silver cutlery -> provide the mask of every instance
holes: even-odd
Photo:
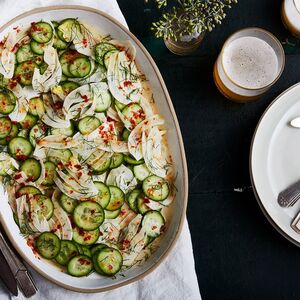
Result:
[[[19,295],[18,294],[18,291],[17,284],[16,280],[10,268],[1,251],[0,252],[0,263],[1,267],[0,278],[1,280],[10,292],[15,296]]]
[[[5,259],[9,266],[11,271],[16,279],[17,282],[20,289],[25,297],[28,298],[36,294],[37,290],[37,289],[33,280],[27,269],[21,260],[15,253],[9,245],[7,241],[5,239],[3,235],[0,230],[0,249],[2,252]]]
[[[290,207],[294,205],[300,198],[300,180],[290,186],[286,189],[279,193],[277,200],[279,205],[282,207]]]

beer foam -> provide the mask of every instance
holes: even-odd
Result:
[[[275,80],[278,74],[279,68],[278,58],[273,48],[268,43],[261,39],[256,37],[241,37],[234,40],[228,45],[225,47],[222,58],[224,70],[229,78],[238,85],[245,88],[254,89],[259,89],[267,86]]]

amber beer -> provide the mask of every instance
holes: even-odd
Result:
[[[282,21],[286,28],[294,35],[299,38],[300,36],[300,0],[284,0],[282,4],[281,15]]]
[[[231,100],[242,102],[247,102],[254,101],[267,91],[277,80],[280,76],[284,68],[285,58],[283,49],[280,43],[271,33],[259,28],[248,28],[239,31],[229,37],[225,43],[219,56],[214,66],[214,80],[217,87],[222,94]]]

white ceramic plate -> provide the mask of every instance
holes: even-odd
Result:
[[[252,183],[256,193],[257,199],[263,211],[273,226],[290,241],[300,247],[300,234],[297,234],[290,226],[292,220],[300,209],[300,201],[290,208],[281,208],[277,202],[277,198],[279,193],[293,183],[300,179],[300,129],[296,129],[289,126],[289,122],[294,118],[300,115],[300,84],[296,84],[280,95],[267,109],[261,119],[254,135],[250,157],[250,166]]]
[[[172,156],[174,161],[174,167],[178,174],[176,178],[175,184],[178,190],[174,204],[173,216],[169,222],[168,228],[157,251],[140,267],[133,268],[125,272],[125,277],[119,276],[115,279],[100,277],[95,274],[81,278],[76,278],[63,273],[58,269],[45,260],[40,260],[36,258],[30,248],[26,244],[25,239],[20,235],[18,227],[14,222],[12,213],[2,187],[0,187],[0,214],[1,222],[12,243],[23,258],[35,269],[41,274],[50,280],[68,289],[84,292],[93,292],[113,289],[132,282],[141,278],[152,271],[158,265],[171,249],[179,235],[183,222],[186,209],[188,190],[188,182],[186,161],[182,139],[177,119],[167,90],[158,69],[149,54],[139,41],[122,25],[104,13],[90,8],[79,6],[53,6],[34,10],[19,16],[0,28],[0,40],[17,25],[28,24],[39,21],[45,17],[55,20],[59,20],[67,18],[78,18],[83,22],[91,25],[119,40],[131,40],[135,46],[137,51],[137,62],[150,82],[154,96],[159,112],[166,120],[166,127],[168,131],[168,139]]]

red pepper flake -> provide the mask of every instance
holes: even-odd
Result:
[[[21,178],[22,178],[22,174],[21,173],[17,173],[15,176],[15,180],[17,180]]]
[[[80,171],[77,173],[78,179],[80,179],[81,178],[83,173]]]
[[[84,47],[86,48],[88,44],[88,42],[86,38],[83,38],[82,42]]]
[[[107,121],[109,122],[113,122],[116,121],[108,116],[107,117]]]
[[[87,95],[82,95],[81,98],[85,101],[83,102],[88,102],[89,101],[89,97],[88,99]]]
[[[84,241],[88,241],[91,240],[92,236],[90,235],[88,235],[84,237]]]
[[[29,176],[27,179],[27,182],[32,181],[34,181],[35,178],[33,176]]]
[[[19,46],[19,43],[17,43],[12,47],[11,52],[15,52],[15,50],[19,48],[20,44]]]
[[[112,270],[113,268],[113,266],[112,265],[108,265],[109,270]]]
[[[61,229],[62,226],[59,224],[57,225],[57,229]]]
[[[103,232],[99,231],[100,236],[103,236]]]
[[[126,214],[126,210],[125,209],[121,209],[120,215],[122,216]]]
[[[17,153],[16,152],[16,156],[17,160],[24,160],[28,158],[28,156],[23,154]]]
[[[144,203],[150,203],[150,200],[146,197],[144,197],[143,200]]]
[[[72,168],[72,163],[73,162],[69,161],[65,164],[65,166],[70,168],[71,166]]]
[[[56,103],[55,101],[54,108],[58,110],[61,109],[62,109],[63,105],[63,102],[61,101],[57,101]]]
[[[82,168],[80,164],[77,164],[73,166],[75,167],[75,168],[79,170],[83,169]]]
[[[157,227],[158,226],[154,225],[151,227],[153,231],[154,230],[157,228]]]
[[[88,260],[84,258],[81,258],[78,260],[81,265],[90,265],[91,264],[90,260]]]
[[[132,82],[129,80],[125,80],[123,84],[124,84],[124,87],[127,87],[132,85]]]

